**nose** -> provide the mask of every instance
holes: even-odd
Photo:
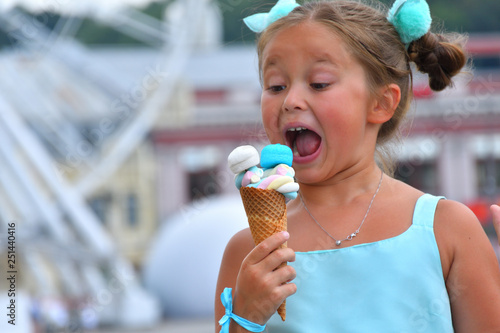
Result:
[[[288,89],[286,96],[283,103],[283,107],[284,111],[296,111],[305,110],[307,106],[306,107],[305,93],[301,87],[297,85],[291,85]]]

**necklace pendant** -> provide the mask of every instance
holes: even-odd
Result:
[[[343,240],[347,240],[345,241],[350,241],[357,236],[367,217],[370,211],[372,205],[380,189],[382,182],[384,174],[382,170],[380,177],[379,183],[377,188],[371,200],[367,210],[359,226],[354,233],[351,234],[342,240],[338,240],[333,237],[314,217],[308,209],[303,199],[300,190],[298,193],[300,199],[303,205],[305,210],[311,218],[318,226],[322,230],[334,241],[336,246],[341,246]]]
[[[347,237],[347,240],[351,240],[358,234],[355,233],[353,233]]]

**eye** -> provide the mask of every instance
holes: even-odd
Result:
[[[330,84],[328,83],[314,83],[310,84],[311,87],[316,90],[323,90],[327,88]]]
[[[275,86],[271,86],[267,89],[270,91],[274,93],[277,93],[282,91],[287,87],[283,85],[277,85]]]

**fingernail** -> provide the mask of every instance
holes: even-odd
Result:
[[[290,235],[287,231],[284,231],[282,232],[285,238],[285,239],[289,239]]]

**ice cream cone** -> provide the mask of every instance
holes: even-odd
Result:
[[[286,204],[284,195],[274,190],[261,189],[250,187],[241,187],[240,192],[250,228],[254,241],[256,245],[276,233],[287,230]],[[277,311],[283,321],[285,321],[286,313],[286,299],[280,306]],[[285,242],[281,247],[287,247]],[[287,265],[284,262],[280,267]]]

